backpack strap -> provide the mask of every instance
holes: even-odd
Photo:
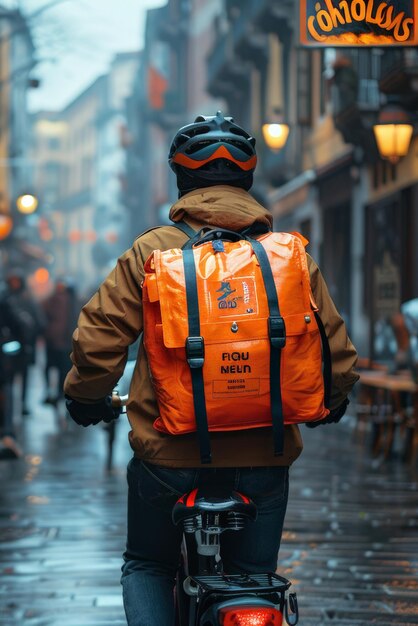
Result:
[[[195,237],[186,242],[182,249],[192,248],[195,245],[201,245],[208,242],[212,242],[217,240],[235,242],[242,240],[248,240],[247,236],[243,235],[238,231],[233,231],[223,228],[204,227],[199,232],[195,233]]]
[[[324,406],[329,409],[331,396],[332,380],[332,361],[330,348],[324,325],[317,311],[314,311],[315,318],[317,323],[321,338],[322,348],[323,369],[324,389]]]
[[[194,254],[192,249],[184,249],[183,253],[188,319],[188,336],[185,343],[186,354],[186,358],[190,368],[192,383],[193,399],[197,433],[199,442],[201,461],[203,465],[211,462],[211,453],[204,388],[203,370],[204,358],[204,339],[200,333],[200,323],[198,301],[198,295]]]
[[[284,438],[284,422],[280,380],[281,362],[281,350],[285,347],[286,339],[286,332],[284,320],[280,313],[279,304],[275,282],[270,263],[266,251],[260,242],[256,240],[250,240],[251,245],[259,263],[264,282],[269,309],[268,328],[270,340],[270,390],[274,451],[275,456],[279,456],[283,455]]]
[[[259,222],[256,222],[241,230],[240,233],[245,236],[253,238],[258,235],[265,234],[271,232],[271,228],[267,224]]]
[[[198,231],[196,231],[183,221],[180,221],[169,225],[173,227],[177,228],[189,236],[190,240],[185,243],[182,249],[192,248],[196,244],[202,244],[208,241],[219,239],[229,241],[248,240],[258,235],[264,234],[271,232],[268,225],[257,222],[239,231],[233,231],[222,227],[204,226]]]
[[[183,221],[179,221],[169,225],[180,230],[186,234],[189,238],[193,238],[197,233],[194,229]]]

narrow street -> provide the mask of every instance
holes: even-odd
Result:
[[[113,470],[106,473],[106,435],[101,427],[83,429],[69,423],[60,425],[51,407],[41,405],[43,393],[39,370],[32,373],[33,411],[21,424],[25,458],[15,461],[1,461],[0,532],[0,625],[5,626],[113,626],[125,624],[118,573],[125,539],[125,465],[130,456],[127,439],[128,426],[124,417],[118,425]],[[396,458],[382,466],[372,462],[366,448],[354,443],[349,418],[344,426],[304,430],[305,452],[291,472],[291,494],[280,560],[280,571],[292,580],[299,599],[302,626],[377,624],[381,626],[418,624],[418,492],[416,475]]]
[[[291,469],[289,501],[277,571],[291,580],[298,597],[301,626],[418,626],[418,0],[72,0],[6,0],[0,6],[0,626],[126,626],[120,577],[126,538],[127,464],[131,457],[127,416],[118,419],[111,463],[109,457],[110,430],[102,424],[83,428],[72,422],[63,405],[55,408],[54,376],[63,390],[72,338],[81,307],[88,303],[80,322],[73,369],[66,386],[67,396],[93,401],[107,391],[108,372],[117,372],[122,350],[145,329],[146,353],[136,394],[139,432],[132,439],[142,443],[141,415],[149,414],[151,384],[160,385],[160,413],[173,418],[173,428],[187,428],[202,407],[201,388],[210,389],[215,416],[249,420],[279,408],[278,380],[291,417],[317,418],[327,371],[327,341],[320,345],[313,311],[321,318],[329,344],[334,419],[350,391],[358,366],[360,382],[343,422],[301,431],[306,449]],[[219,447],[219,453],[249,464],[270,451],[252,438]],[[143,445],[153,458],[192,459],[187,445],[171,453],[162,433]],[[266,399],[267,362],[270,368],[270,406]],[[292,458],[292,437],[287,437],[283,452]],[[185,231],[201,234],[186,247]],[[292,346],[279,362],[288,335]],[[184,398],[177,381],[184,381]],[[187,249],[181,263],[179,248]]]

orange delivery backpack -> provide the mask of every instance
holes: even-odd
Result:
[[[306,240],[298,234],[264,231],[249,235],[220,229],[197,233],[184,223],[175,223],[192,238],[181,249],[155,250],[146,261],[143,289],[144,343],[160,415],[153,424],[155,428],[164,433],[179,435],[197,431],[202,463],[211,463],[209,431],[229,431],[269,426],[273,428],[274,454],[283,455],[284,425],[314,421],[327,416],[331,382],[331,360],[327,338],[312,295],[305,248]]]

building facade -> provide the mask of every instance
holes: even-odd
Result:
[[[138,233],[157,224],[167,223],[169,207],[177,199],[176,176],[168,169],[167,161],[169,146],[174,135],[180,127],[189,123],[199,114],[215,114],[218,108],[224,108],[224,99],[211,95],[207,86],[206,59],[215,39],[217,17],[222,7],[221,0],[170,0],[165,6],[147,11],[144,46],[131,100],[129,104],[128,123],[128,134],[131,140],[127,150],[128,173],[126,203],[131,215],[133,233]]]
[[[94,197],[95,214],[94,221],[94,229],[97,237],[92,250],[96,270],[100,279],[104,277],[113,266],[118,256],[132,244],[129,214],[124,203],[124,198],[126,183],[126,157],[124,147],[126,139],[126,102],[132,91],[133,78],[137,70],[139,58],[138,52],[116,54],[105,78],[103,100],[99,116],[96,120],[97,146],[94,166],[95,172]]]
[[[259,138],[262,124],[268,121],[286,121],[290,126],[289,142],[278,154],[270,153],[259,140],[258,183],[264,190],[278,229],[299,230],[310,240],[308,250],[319,263],[337,306],[346,319],[351,334],[362,355],[378,359],[389,358],[395,347],[388,320],[404,301],[418,296],[417,267],[417,197],[418,171],[416,127],[408,155],[395,164],[380,159],[373,133],[373,126],[386,103],[396,102],[414,117],[418,108],[418,51],[414,48],[393,49],[387,48],[306,49],[299,45],[299,3],[289,0],[281,2],[246,0],[238,2],[225,0],[219,19],[218,35],[208,62],[208,84],[211,92],[226,99],[235,116]]]
[[[34,133],[33,152],[36,157],[36,186],[40,201],[38,226],[44,247],[49,250],[52,258],[51,267],[53,277],[67,276],[74,281],[80,294],[89,296],[108,272],[118,256],[131,244],[129,224],[123,198],[126,175],[125,152],[123,148],[126,133],[125,104],[131,90],[132,79],[138,63],[138,54],[134,52],[117,54],[110,65],[108,74],[99,77],[60,112],[41,112],[34,116]]]
[[[97,121],[102,113],[105,96],[105,77],[101,76],[65,108],[61,113],[68,130],[65,137],[64,152],[66,156],[61,175],[60,188],[60,209],[63,219],[65,244],[63,248],[65,272],[77,285],[79,291],[83,292],[90,289],[91,285],[95,283],[95,265],[93,259],[93,246],[96,241],[95,219],[96,213],[95,200],[96,178],[96,164],[98,149],[98,136]]]
[[[60,112],[40,111],[32,117],[32,144],[31,157],[34,163],[33,182],[33,190],[39,201],[38,209],[36,216],[38,235],[43,248],[48,254],[48,268],[53,267],[55,276],[65,276],[67,266],[67,240],[64,217],[61,207],[61,184],[66,168],[67,154],[65,149],[67,144],[68,126]]]
[[[31,191],[33,168],[29,158],[30,142],[30,121],[27,106],[27,90],[36,83],[29,76],[35,64],[34,55],[35,50],[28,24],[19,10],[10,10],[0,6],[0,213],[8,215],[13,225],[13,230],[2,242],[2,265],[15,268],[19,267],[24,268],[33,261],[33,255],[27,241],[31,239],[31,224],[16,210],[16,201],[19,196]]]

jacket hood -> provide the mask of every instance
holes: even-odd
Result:
[[[171,208],[169,216],[172,221],[177,222],[188,216],[193,219],[217,227],[226,228],[232,230],[240,230],[256,223],[264,224],[271,228],[273,221],[271,213],[261,205],[245,190],[225,185],[220,185],[195,190],[185,195],[174,204]]]

